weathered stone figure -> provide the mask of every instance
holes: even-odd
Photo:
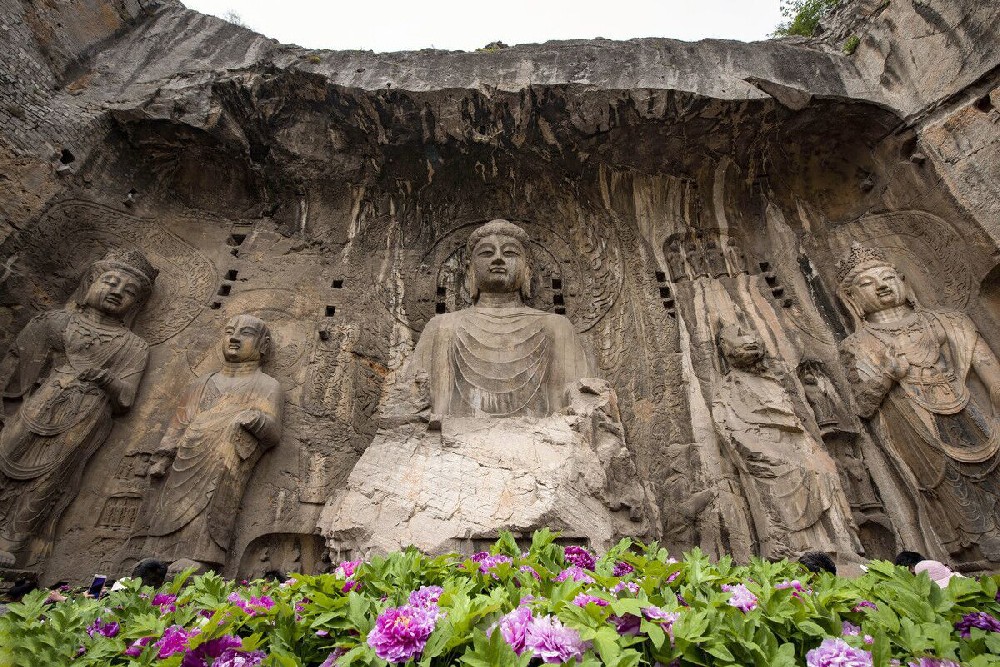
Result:
[[[841,343],[842,356],[861,417],[869,419],[919,501],[923,530],[933,531],[952,555],[1000,562],[1000,433],[995,412],[1000,399],[1000,363],[967,315],[952,311],[921,308],[903,277],[881,252],[855,244],[838,266],[839,294],[855,319],[856,331]],[[970,375],[976,375],[990,396],[977,399],[969,389]]]
[[[132,405],[147,362],[148,344],[128,328],[151,293],[157,273],[140,251],[115,250],[88,267],[69,306],[36,316],[21,332],[0,366],[0,386],[4,386],[4,399],[21,399],[20,408],[0,432],[0,564],[13,565],[16,558],[25,562],[38,555],[39,549],[25,549],[30,538],[38,538],[42,552],[46,550],[47,532],[77,494],[85,464],[104,441],[112,428],[112,415],[127,411]]]
[[[273,345],[266,323],[254,316],[240,315],[227,322],[222,340],[224,362],[223,369],[195,381],[186,389],[150,468],[150,476],[166,476],[149,520],[147,552],[162,558],[189,558],[216,569],[223,564],[232,538],[236,515],[247,482],[262,453],[279,442],[281,430],[283,395],[278,382],[259,368]]]
[[[426,373],[430,378],[432,414],[462,416],[548,416],[567,404],[566,391],[568,383],[588,376],[588,362],[571,323],[566,317],[527,307],[523,301],[531,296],[531,266],[527,255],[528,237],[521,228],[504,220],[494,220],[474,230],[467,242],[469,292],[474,302],[473,307],[433,317],[425,328],[410,364],[411,373]]]
[[[720,350],[729,368],[714,396],[712,409],[713,415],[740,475],[744,491],[747,496],[761,556],[768,558],[796,557],[806,550],[836,553],[841,559],[854,560],[860,549],[848,502],[841,487],[835,463],[805,427],[796,412],[786,389],[768,365],[764,344],[756,332],[737,324],[727,324],[718,333]]]
[[[435,316],[426,326],[406,369],[401,373],[382,405],[381,428],[354,468],[345,487],[328,502],[319,526],[335,553],[385,552],[411,544],[431,553],[470,547],[468,541],[493,539],[501,529],[525,534],[546,525],[598,547],[608,547],[622,534],[648,535],[658,524],[652,502],[625,444],[615,393],[605,380],[589,377],[591,367],[569,318],[525,306],[532,285],[527,233],[507,220],[494,220],[473,231],[467,244],[469,290],[475,304],[463,310]]]

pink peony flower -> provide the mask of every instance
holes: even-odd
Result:
[[[665,629],[670,639],[671,645],[673,645],[674,638],[673,631],[673,625],[680,616],[680,612],[669,612],[656,606],[649,606],[642,609],[642,613],[647,620],[657,622]]]
[[[235,649],[240,648],[242,644],[241,638],[231,635],[223,635],[223,636],[206,641],[184,655],[180,667],[205,667],[217,665],[216,660],[228,653],[236,653]],[[232,665],[257,665],[259,661],[255,663],[251,662],[228,663]],[[259,659],[263,660],[263,653]],[[240,654],[244,656],[251,654]]]
[[[852,609],[853,612],[860,612],[867,608],[877,610],[877,605],[870,601],[866,600],[860,600]]]
[[[618,561],[614,566],[612,574],[616,577],[621,577],[634,572],[634,567],[630,564],[623,561]]]
[[[438,601],[443,592],[443,588],[439,586],[423,586],[416,591],[411,592],[409,596],[409,604],[419,607],[427,608],[436,607]]]
[[[589,570],[594,570],[596,563],[596,557],[586,549],[575,545],[564,547],[564,561],[568,564]]]
[[[908,667],[961,667],[959,663],[949,660],[937,658],[924,657],[919,659],[917,662],[908,662]]]
[[[727,603],[745,613],[755,609],[758,605],[758,601],[756,597],[745,585],[741,584],[732,585],[724,584],[721,587],[723,591],[732,593]]]
[[[250,616],[254,616],[260,612],[265,612],[273,608],[275,603],[270,597],[266,596],[255,597],[251,596],[249,601],[245,601],[237,592],[233,592],[227,597],[227,601],[241,609]]]
[[[118,622],[111,622],[103,623],[99,617],[87,628],[88,635],[92,637],[96,634],[109,638],[115,637],[119,633],[120,627]]]
[[[640,633],[641,618],[632,614],[627,613],[621,616],[614,615],[609,616],[608,621],[614,625],[618,633],[622,635],[636,635]]]
[[[668,584],[672,583],[681,575],[681,571],[679,570],[669,575],[666,582]]]
[[[161,615],[166,613],[173,612],[177,606],[175,604],[177,596],[163,593],[159,593],[153,596],[151,604],[160,608]]]
[[[606,606],[610,603],[602,598],[581,593],[574,598],[573,603],[581,607],[585,607],[589,604],[592,603],[602,607]]]
[[[521,655],[525,649],[525,645],[527,630],[533,621],[533,617],[530,609],[524,606],[520,606],[502,617],[492,626],[487,631],[487,636],[491,636],[494,629],[499,628],[503,638],[511,647],[517,655]]]
[[[164,659],[174,654],[185,650],[188,639],[198,633],[198,629],[189,632],[181,626],[177,625],[173,625],[165,629],[163,634],[160,639],[156,641],[154,645],[158,650],[158,659]]]
[[[340,563],[334,571],[334,574],[339,577],[349,578],[353,577],[357,569],[361,565],[361,560],[355,560],[353,561],[344,561]]]
[[[559,619],[549,616],[534,619],[528,628],[525,640],[525,649],[530,650],[545,663],[562,663],[572,658],[581,659],[587,647],[575,629],[564,627]]]
[[[124,652],[124,655],[131,657],[140,657],[144,647],[148,645],[152,641],[153,637],[144,637],[134,641]]]
[[[955,624],[955,629],[959,631],[962,638],[971,638],[971,628],[977,628],[993,632],[1000,632],[1000,621],[988,613],[984,612],[974,612],[965,615],[960,621]]]
[[[519,567],[519,572],[526,572],[531,574],[535,579],[540,581],[541,578],[537,571],[532,567],[528,565],[523,565]]]
[[[512,564],[513,560],[508,556],[500,554],[494,556],[488,555],[478,561],[479,565],[479,571],[482,573],[487,573],[501,564]]]
[[[617,596],[622,590],[627,591],[633,595],[638,594],[640,588],[638,584],[634,582],[620,582],[611,589],[611,592]]]
[[[368,636],[367,642],[374,650],[378,657],[389,662],[404,662],[417,656],[421,653],[441,614],[438,610],[408,605],[396,608],[392,607],[386,609],[378,616],[375,626]]]
[[[596,581],[579,566],[569,566],[560,572],[555,579],[556,582],[563,582],[569,579],[571,579],[576,582],[593,583]]]
[[[211,667],[258,667],[263,661],[266,656],[265,652],[259,651],[243,652],[232,649],[228,649],[219,655],[214,662],[210,663]]]
[[[820,646],[807,652],[806,657],[807,667],[873,667],[873,662],[871,653],[862,649],[855,649],[842,639],[838,638],[828,638],[823,640]]]
[[[842,636],[859,636],[861,632],[861,628],[845,620],[842,623]]]

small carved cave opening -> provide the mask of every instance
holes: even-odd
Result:
[[[234,269],[229,269],[225,275],[225,279],[231,281],[236,280],[238,275],[238,270]]]
[[[228,284],[224,284],[219,287],[217,294],[220,296],[228,296],[231,292],[232,286]]]
[[[237,234],[235,233],[230,235],[227,241],[228,245],[237,247],[243,244],[247,236],[246,234]]]
[[[335,289],[339,289],[343,288],[343,282],[345,282],[341,279],[334,279],[332,282],[331,287]]]
[[[987,94],[977,100],[974,104],[975,108],[981,112],[986,113],[990,112],[994,107],[990,94]]]
[[[327,305],[325,308],[325,316],[328,317],[334,317],[334,316],[336,312],[336,307],[332,305]]]
[[[61,164],[67,165],[72,163],[75,161],[75,157],[73,153],[67,148],[62,148],[59,160]]]

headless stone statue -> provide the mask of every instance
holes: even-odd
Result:
[[[469,291],[474,303],[462,311],[435,316],[425,328],[410,361],[390,391],[381,411],[382,428],[351,474],[347,489],[329,501],[319,524],[332,550],[339,552],[389,551],[411,543],[429,552],[465,548],[464,539],[493,538],[502,528],[524,533],[547,525],[598,546],[610,546],[618,535],[648,533],[657,522],[649,520],[655,512],[625,444],[615,394],[606,381],[589,377],[590,365],[570,320],[526,306],[531,291],[531,266],[525,230],[505,220],[494,220],[471,233],[467,246]]]
[[[1000,421],[996,418],[1000,399],[1000,363],[969,317],[956,311],[920,308],[903,277],[881,252],[855,244],[838,266],[839,294],[855,319],[856,331],[841,343],[841,354],[861,417],[869,420],[918,504],[922,532],[936,535],[949,553],[958,559],[1000,561]],[[989,396],[982,399],[973,396],[968,383],[974,374],[986,388]]]
[[[786,389],[768,366],[763,343],[755,332],[731,323],[719,331],[719,347],[730,369],[723,379],[713,398],[712,414],[740,475],[749,503],[761,556],[767,558],[796,557],[806,551],[822,551],[837,554],[842,560],[853,561],[861,549],[851,517],[851,510],[840,483],[835,463],[805,427],[796,412]]]
[[[0,565],[13,565],[17,559],[25,566],[47,549],[52,525],[76,496],[86,463],[108,436],[112,426],[112,415],[123,413],[132,406],[148,359],[148,344],[128,328],[152,290],[157,272],[138,251],[113,251],[88,269],[70,306],[34,317],[22,331],[0,366],[0,378],[6,399],[20,399],[20,407],[0,432]],[[38,550],[26,549],[32,537],[41,543]]]
[[[237,513],[247,481],[262,453],[279,442],[281,430],[283,396],[278,381],[261,371],[260,367],[272,344],[268,328],[262,320],[249,315],[240,315],[228,321],[222,340],[224,364],[221,370],[193,382],[186,390],[151,465],[150,476],[165,477],[148,519],[146,553],[165,559],[187,558],[218,570],[225,562],[232,538]]]

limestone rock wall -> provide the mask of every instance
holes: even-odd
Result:
[[[70,577],[89,569],[118,572],[144,554],[132,534],[149,485],[146,470],[183,386],[218,366],[217,338],[228,315],[249,311],[271,322],[280,351],[265,370],[280,381],[287,395],[284,437],[260,462],[247,488],[226,570],[231,574],[322,567],[323,547],[315,528],[320,509],[374,437],[378,403],[431,315],[463,306],[467,297],[456,283],[465,236],[474,225],[498,216],[517,221],[531,233],[543,283],[534,307],[567,313],[618,394],[628,445],[661,506],[665,542],[748,555],[756,543],[733,464],[722,448],[708,407],[722,372],[714,339],[720,319],[742,313],[760,330],[805,423],[821,437],[797,370],[806,359],[820,362],[843,410],[844,439],[826,443],[844,469],[872,471],[848,480],[862,541],[871,556],[935,541],[915,532],[915,504],[895,477],[885,449],[854,414],[835,346],[852,327],[836,298],[835,260],[855,239],[890,249],[924,303],[967,311],[994,350],[1000,351],[997,189],[997,9],[980,2],[938,4],[901,0],[879,9],[854,1],[834,16],[822,40],[761,42],[644,40],[553,42],[488,52],[325,52],[286,46],[171,2],[0,2],[2,47],[14,56],[0,65],[0,317],[3,349],[34,314],[65,304],[81,269],[111,245],[142,247],[161,271],[156,294],[134,327],[153,347],[138,401],[90,461],[77,499],[51,528],[54,547],[40,561],[48,577]],[[852,57],[838,47],[852,33],[862,38]]]

